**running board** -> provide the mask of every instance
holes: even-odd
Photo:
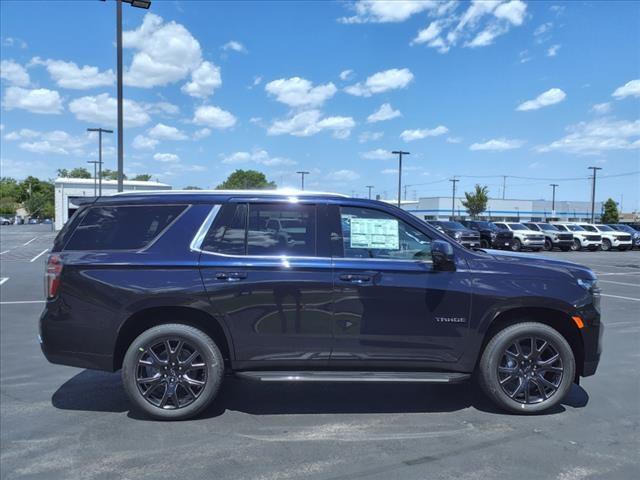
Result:
[[[241,371],[234,374],[240,378],[265,382],[400,382],[413,383],[417,382],[426,383],[458,383],[469,379],[472,375],[463,373],[431,372],[381,372],[359,371]]]

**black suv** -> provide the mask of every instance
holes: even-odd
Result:
[[[46,268],[46,305],[40,319],[39,339],[46,358],[54,363],[111,371],[121,369],[124,387],[134,407],[157,419],[184,419],[198,414],[214,399],[225,374],[262,382],[420,382],[451,383],[470,379],[474,372],[487,395],[500,407],[513,412],[536,413],[557,405],[580,376],[594,375],[601,354],[601,331],[597,280],[592,270],[575,264],[496,251],[468,250],[411,214],[386,203],[327,194],[262,192],[189,192],[131,193],[93,199],[80,207],[56,238]]]
[[[459,222],[455,221],[428,221],[428,223],[449,236],[464,246],[470,248],[480,247],[480,234],[474,230],[467,228]]]
[[[477,231],[480,235],[480,244],[481,248],[505,249],[511,247],[513,240],[513,232],[502,230],[492,223],[488,221],[461,221],[462,224],[469,229]]]

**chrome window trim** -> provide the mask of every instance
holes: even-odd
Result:
[[[190,250],[201,253],[209,253],[202,250],[201,247],[203,241],[210,228],[218,214],[221,209],[221,204],[215,204],[212,208],[196,233],[190,244]]]

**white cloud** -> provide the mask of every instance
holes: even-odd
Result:
[[[383,103],[378,110],[367,117],[367,122],[372,123],[389,120],[402,116],[400,110],[394,110],[389,103]]]
[[[371,141],[376,141],[380,139],[384,136],[384,132],[376,132],[367,131],[363,132],[359,135],[358,140],[361,143],[365,143]]]
[[[13,131],[8,133],[4,136],[5,140],[12,141],[23,139],[28,139],[35,138],[41,135],[41,132],[25,128],[18,131]]]
[[[222,85],[222,81],[219,67],[208,61],[203,61],[196,69],[191,72],[191,81],[183,85],[181,89],[183,93],[199,98],[206,98],[214,93],[214,90]]]
[[[4,110],[23,109],[33,113],[46,114],[59,114],[63,109],[62,101],[57,91],[42,88],[36,89],[26,89],[19,87],[8,87],[5,91],[3,102]]]
[[[231,50],[240,53],[248,53],[248,52],[244,45],[238,41],[232,40],[221,46],[222,50],[227,51]]]
[[[79,120],[102,126],[115,126],[117,122],[117,102],[115,98],[109,96],[106,92],[95,96],[87,96],[76,99],[69,103],[69,109],[76,117]],[[124,127],[136,127],[144,125],[150,121],[150,117],[144,106],[132,100],[124,99],[123,103],[124,123]]]
[[[94,140],[94,135],[87,133],[77,136],[72,135],[62,130],[57,130],[46,132],[42,132],[29,129],[22,129],[19,131],[15,131],[5,135],[5,140],[27,140],[19,144],[19,148],[33,153],[44,154],[69,155],[70,154],[81,156],[85,155],[84,147],[90,142]]]
[[[399,136],[406,142],[422,139],[429,137],[433,137],[440,136],[445,134],[449,131],[447,127],[441,125],[437,127],[432,129],[424,129],[404,130]]]
[[[153,150],[159,144],[159,140],[142,135],[137,135],[134,139],[132,143],[133,148],[141,150]]]
[[[526,11],[527,5],[523,2],[519,0],[510,0],[512,1],[502,3],[495,9],[494,14],[495,18],[507,20],[511,24],[515,26],[519,26],[523,23]]]
[[[2,46],[7,47],[12,47],[16,46],[25,49],[29,46],[28,45],[27,43],[21,39],[14,37],[5,37],[2,41]]]
[[[157,153],[153,155],[154,160],[165,163],[174,163],[179,162],[179,158],[176,154],[168,153]]]
[[[193,139],[195,140],[199,140],[208,137],[213,132],[208,128],[202,128],[193,133]]]
[[[115,73],[110,69],[103,72],[99,71],[98,67],[85,65],[80,68],[76,63],[50,59],[44,60],[36,57],[31,60],[30,65],[40,65],[45,66],[53,81],[61,88],[74,89],[87,89],[113,85],[115,82]]]
[[[550,31],[553,25],[552,22],[545,22],[547,23],[540,24],[534,31],[534,36],[538,37]]]
[[[194,115],[194,123],[208,127],[218,129],[225,129],[233,127],[236,123],[236,118],[229,112],[215,106],[209,105],[201,106],[196,109]]]
[[[431,46],[432,42],[436,40],[440,35],[442,31],[444,26],[442,20],[437,20],[431,22],[428,27],[424,29],[419,31],[416,37],[412,40],[411,44],[421,44],[425,43]]]
[[[589,122],[582,122],[568,127],[566,136],[549,144],[536,148],[540,152],[549,152],[558,151],[581,155],[596,155],[607,151],[620,150],[640,149],[640,120],[630,121],[607,118],[600,118]]]
[[[291,107],[317,107],[321,105],[335,94],[337,89],[332,82],[323,85],[313,86],[312,82],[306,79],[298,77],[293,77],[286,79],[280,79],[269,82],[264,86],[267,93],[274,96],[276,100]]]
[[[127,85],[145,88],[150,88],[156,86],[163,86],[183,79],[201,64],[201,48],[199,43],[184,26],[172,21],[164,24],[161,17],[152,13],[146,13],[142,23],[137,29],[123,32],[123,47],[134,49],[135,53],[131,64],[125,71],[124,80]]]
[[[265,150],[261,149],[257,149],[251,152],[241,151],[223,157],[222,163],[227,164],[242,164],[253,163],[269,167],[284,166],[289,166],[294,165],[298,162],[287,158],[281,157],[273,157]]]
[[[564,91],[558,88],[553,88],[544,92],[534,99],[526,101],[519,105],[516,110],[519,111],[526,111],[535,110],[562,102],[567,97]]]
[[[374,160],[387,160],[393,158],[393,156],[388,150],[380,149],[381,148],[361,153],[360,156],[365,159]]]
[[[366,23],[395,23],[405,21],[412,16],[423,11],[428,10],[436,9],[439,2],[431,0],[360,0],[351,6],[355,11],[355,15],[348,17],[342,17],[337,20],[341,23],[349,24]]]
[[[2,60],[0,63],[0,78],[7,81],[11,85],[21,87],[27,87],[30,83],[30,78],[25,68],[12,60]]]
[[[612,108],[611,103],[609,102],[606,102],[602,103],[594,104],[591,109],[594,113],[599,114],[606,114],[610,112]]]
[[[287,134],[304,137],[314,135],[324,130],[329,130],[333,132],[333,136],[337,138],[345,138],[349,136],[351,130],[355,125],[355,121],[350,117],[335,116],[322,118],[320,110],[308,110],[296,114],[286,119],[274,121],[267,131],[268,135],[278,135]]]
[[[340,183],[341,182],[346,182],[358,180],[360,177],[360,175],[354,171],[347,169],[343,169],[341,170],[333,171],[327,174],[327,178],[328,180]]]
[[[349,69],[343,71],[339,74],[339,78],[344,81],[345,81],[352,77],[353,74],[353,70]]]
[[[635,79],[628,82],[624,86],[619,87],[613,92],[612,96],[617,99],[621,99],[625,98],[629,96],[636,97],[640,97],[640,79]]]
[[[151,114],[159,114],[163,116],[170,115],[175,115],[179,113],[180,109],[178,106],[165,101],[159,101],[161,102],[148,103],[142,104],[147,112]]]
[[[520,148],[525,142],[521,140],[513,139],[500,138],[489,140],[483,143],[473,143],[469,148],[470,150],[475,151],[503,151],[515,149]]]
[[[549,57],[553,57],[557,56],[559,49],[560,51],[561,45],[557,44],[555,44],[548,48],[546,55]]]
[[[160,123],[159,123],[147,131],[149,136],[155,139],[162,140],[172,140],[176,141],[181,140],[186,140],[187,136],[181,131],[175,127],[170,126]]]
[[[458,144],[462,142],[462,138],[460,137],[448,137],[446,140],[447,143],[456,144]]]
[[[368,77],[364,83],[360,82],[345,88],[345,92],[352,95],[368,97],[375,94],[395,89],[402,89],[407,87],[414,77],[411,71],[407,68],[399,69],[394,68],[376,73]]]

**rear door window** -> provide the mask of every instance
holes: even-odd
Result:
[[[96,206],[89,208],[64,248],[66,250],[133,250],[143,248],[159,236],[185,209],[186,205],[139,205],[134,206]]]
[[[246,230],[247,208],[246,204],[230,204],[223,205],[220,212],[217,216],[214,223],[203,241],[201,248],[204,250],[229,255],[245,255],[246,251],[246,244],[245,240]]]
[[[252,255],[316,256],[316,205],[280,203],[277,204],[249,204],[249,212],[247,232],[247,254]]]

